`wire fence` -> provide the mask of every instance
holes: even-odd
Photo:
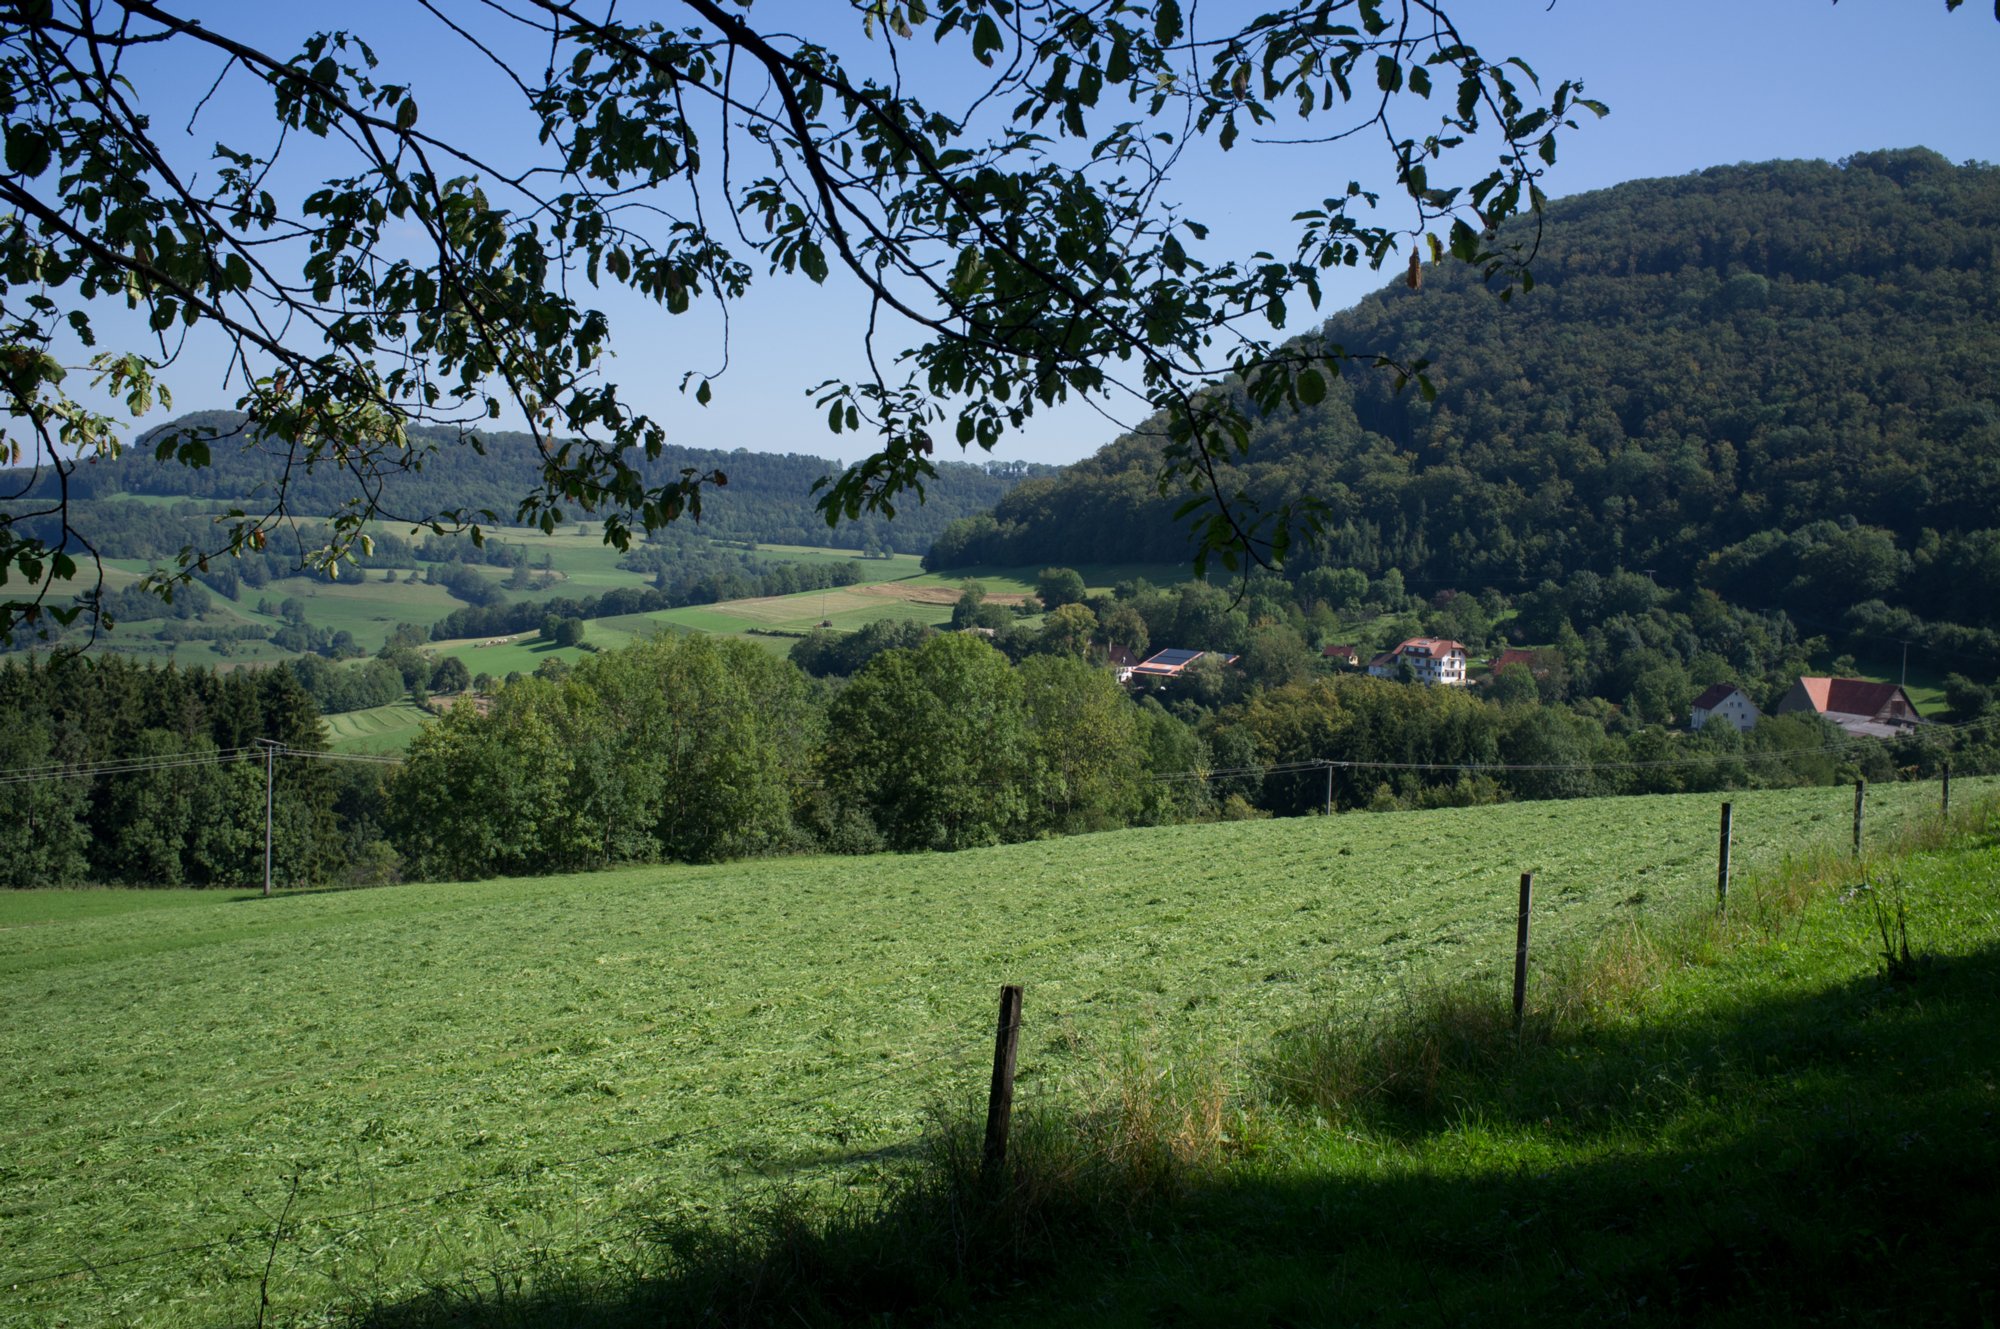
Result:
[[[525,1169],[427,1192],[319,1213],[293,1214],[291,1205],[274,1221],[245,1226],[222,1235],[98,1260],[80,1260],[63,1267],[0,1273],[0,1283],[16,1291],[166,1260],[232,1249],[297,1242],[303,1233],[358,1226],[382,1215],[436,1207],[499,1189],[518,1189],[552,1175],[611,1160],[678,1153],[702,1141],[743,1128],[739,1120],[724,1118],[645,1139],[530,1163]],[[917,1054],[904,1053],[894,1065],[764,1104],[766,1110],[784,1114],[837,1105],[836,1101],[888,1083],[911,1084],[912,1078],[948,1063],[956,1067],[992,1042],[994,1029],[990,1021],[976,1032],[950,1021],[898,1039],[894,1048],[922,1047]],[[528,1263],[584,1251],[618,1227],[637,1232],[629,1215],[616,1215],[588,1229],[585,1238],[559,1251],[539,1251]],[[1458,920],[1459,925],[1481,931],[1511,929],[1516,921],[1513,911],[1475,909]],[[44,767],[0,773],[0,781],[82,777],[84,767]],[[88,775],[120,775],[135,770],[167,769],[184,762],[150,763],[126,761],[95,764]],[[278,748],[276,755],[304,759],[383,761],[377,757]],[[1112,926],[1099,933],[1064,936],[1059,944],[1069,948],[1117,936],[1126,929]],[[211,755],[220,762],[262,759],[266,751],[249,747]],[[1324,768],[1330,761],[1252,767],[1266,773]],[[1390,769],[1437,769],[1432,763],[1342,763]],[[1057,1014],[1038,1023],[1060,1035],[1074,1021]],[[1018,962],[1035,952],[1031,943],[1016,950],[1012,958]],[[1525,769],[1588,769],[1592,767],[1532,766]],[[1952,727],[1961,734],[1980,727],[1980,723]],[[884,1049],[859,1049],[861,1056]]]
[[[1138,774],[1135,778],[1154,783],[1199,782],[1246,777],[1257,778],[1327,769],[1477,775],[1520,773],[1564,773],[1579,774],[1770,765],[1845,756],[1883,746],[1880,738],[1845,734],[1816,744],[1757,752],[1725,750],[1642,760],[1554,762],[1513,762],[1497,760],[1394,760],[1311,756],[1289,760]],[[91,763],[54,763],[41,766],[0,770],[0,785],[108,777],[192,766],[221,765],[265,758],[265,747],[242,747],[209,751],[109,758]],[[2000,714],[1959,722],[1932,722],[1911,731],[1912,735],[1951,749],[1957,740],[1974,737],[2000,727]],[[273,744],[275,757],[401,767],[408,761],[402,754],[354,753]],[[1014,785],[980,784],[980,788],[1010,788]],[[806,779],[802,783],[822,787],[825,781]]]

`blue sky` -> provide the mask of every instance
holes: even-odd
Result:
[[[1466,35],[1490,55],[1520,54],[1548,80],[1577,76],[1613,113],[1571,137],[1544,187],[1557,196],[1724,163],[1775,158],[1835,158],[1866,149],[1926,145],[1954,160],[2000,158],[2000,25],[1982,0],[1948,15],[1941,0],[1684,0],[1670,4],[1615,0],[1463,0],[1452,8]],[[705,409],[675,391],[683,370],[716,367],[718,323],[710,312],[676,318],[633,300],[607,296],[619,354],[611,370],[627,400],[667,422],[672,440],[689,445],[853,455],[855,439],[829,435],[807,389],[824,379],[859,373],[864,304],[836,280],[819,289],[800,279],[770,278],[733,311],[730,370]],[[339,6],[219,2],[186,7],[277,52],[290,53],[311,28],[339,23],[372,41],[392,78],[413,80],[426,126],[498,149],[526,151],[533,131],[442,31],[407,0],[352,0]],[[1329,148],[1190,152],[1170,191],[1213,230],[1211,256],[1291,251],[1290,215],[1353,178],[1385,190],[1393,184],[1379,140]],[[1115,428],[1094,410],[1073,406],[1039,420],[994,455],[1038,461],[1070,461],[1109,441]],[[171,377],[178,410],[229,406],[234,398],[213,348],[197,343]],[[217,71],[174,63],[144,72],[160,121],[177,126]],[[193,140],[255,145],[256,103],[224,93],[204,113]],[[1295,310],[1289,331],[1298,331],[1383,283],[1382,274],[1361,272],[1337,277],[1320,315]],[[759,0],[751,13],[816,25],[841,14],[829,0]],[[1263,6],[1208,3],[1208,23]],[[627,2],[621,15],[674,12],[673,4]],[[941,82],[969,73],[945,65],[922,73]]]

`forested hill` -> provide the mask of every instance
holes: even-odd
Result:
[[[1934,617],[1992,623],[2000,600],[2000,170],[1916,150],[1862,154],[1843,163],[1781,162],[1713,168],[1688,177],[1640,181],[1552,204],[1533,292],[1502,305],[1459,264],[1428,267],[1421,292],[1398,283],[1325,324],[1328,342],[1432,361],[1437,400],[1395,393],[1387,375],[1357,370],[1315,410],[1269,422],[1255,437],[1248,480],[1254,494],[1314,494],[1331,508],[1330,539],[1287,571],[1328,563],[1403,572],[1412,584],[1509,587],[1582,569],[1651,568],[1663,582],[1709,584],[1738,602],[1832,613],[1875,596]],[[1186,558],[1190,547],[1156,488],[1157,444],[1128,436],[1059,475],[1017,486],[988,518],[958,525],[934,548],[934,563]]]
[[[899,505],[894,521],[873,517],[831,529],[814,506],[813,482],[838,470],[836,462],[813,456],[668,447],[647,470],[656,477],[678,476],[683,468],[724,471],[729,484],[706,495],[701,530],[708,535],[768,542],[924,552],[949,520],[989,509],[1016,481],[1042,467],[941,463],[939,480],[928,486],[925,502]],[[271,494],[284,467],[283,451],[238,433],[242,418],[223,411],[184,416],[164,429],[206,424],[224,435],[212,445],[210,466],[197,468],[154,461],[152,433],[117,460],[80,467],[71,484],[72,498],[84,502],[134,495],[246,503]],[[456,443],[448,432],[417,430],[417,440],[439,445],[419,471],[395,477],[386,488],[387,506],[400,516],[454,509],[491,510],[508,519],[538,478],[535,449],[525,433],[484,434],[484,455]],[[353,480],[335,469],[292,475],[288,501],[300,515],[328,515],[357,492]]]

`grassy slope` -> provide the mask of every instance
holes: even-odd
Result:
[[[1995,1130],[2000,1040],[2000,839],[1990,821],[1985,832],[1898,862],[1887,875],[1834,870],[1805,909],[1697,946],[1631,1006],[1449,1084],[1449,1106],[1361,1122],[1290,1122],[1179,1206],[1151,1241],[1076,1259],[978,1319],[1038,1325],[1397,1323],[1993,1323],[2000,1308],[2000,1136]],[[1877,898],[1905,901],[1915,964],[1891,973],[1874,907]]]
[[[392,704],[328,716],[323,721],[330,748],[336,752],[370,754],[403,751],[431,714],[406,699]]]
[[[947,622],[960,583],[975,578],[996,596],[1031,594],[1037,567],[993,568],[941,576],[922,573],[920,558],[901,554],[884,559],[861,559],[858,551],[763,544],[758,551],[774,560],[808,564],[857,561],[868,580],[858,586],[593,620],[587,640],[601,649],[622,645],[661,630],[737,635],[782,655],[791,641],[763,633],[801,633],[826,620],[839,630],[854,630],[879,619],[910,619],[937,625]],[[254,611],[259,600],[299,599],[314,626],[350,631],[365,652],[378,651],[396,622],[430,625],[462,604],[438,586],[425,584],[408,570],[397,570],[393,585],[376,569],[365,581],[328,584],[294,577],[243,590],[236,602],[215,595],[210,622],[276,629],[280,620]],[[616,567],[620,554],[597,539],[594,526],[550,535],[515,527],[487,532],[489,541],[522,545],[536,571],[546,561],[562,578],[533,590],[504,590],[509,601],[540,602],[559,597],[579,598],[621,587],[646,587],[651,579]],[[287,653],[263,641],[229,642],[221,653],[205,642],[166,643],[151,639],[154,622],[137,622],[107,638],[108,649],[186,664],[234,666],[287,659]],[[574,662],[581,652],[555,650],[533,642],[487,648],[482,641],[458,640],[425,648],[439,655],[459,655],[474,673],[530,672],[552,653]],[[1177,584],[1190,576],[1185,568],[1122,563],[1079,568],[1092,590],[1108,591],[1120,580],[1143,576],[1159,584]],[[146,570],[142,561],[107,564],[107,585],[127,585]],[[475,564],[475,569],[503,587],[511,569]]]
[[[1728,921],[1699,906],[1577,946],[1540,947],[1526,1040],[1515,1044],[1500,982],[1461,982],[1369,1019],[1346,1013],[1280,1041],[1277,1056],[1223,1074],[1182,1046],[1106,1068],[1086,1108],[1046,1101],[1018,1111],[1008,1186],[996,1192],[977,1175],[978,1102],[953,1111],[889,1200],[774,1201],[743,1225],[667,1219],[661,1239],[609,1276],[570,1257],[365,1304],[367,1329],[663,1323],[1052,1325],[1094,1329],[1164,1325],[1993,1324],[2000,1307],[2000,1139],[1994,1128],[2000,1034],[2000,824],[1990,801],[1957,826],[1858,866],[1838,852],[1739,883]],[[1295,1045],[1328,1036],[1358,1050],[1373,1074],[1437,1075],[1431,1096],[1363,1094],[1324,1108],[1302,1103]],[[1897,959],[1878,920],[1907,905],[1909,951]]]
[[[1417,972],[1500,972],[1510,952],[1513,874],[1537,869],[1545,940],[1591,935],[1658,902],[1711,890],[1714,799],[1695,796],[1136,831],[947,856],[789,860],[254,900],[249,894],[54,892],[0,896],[0,1003],[36,1014],[0,1031],[0,1119],[5,1125],[0,1281],[186,1242],[264,1231],[295,1174],[306,1235],[280,1249],[273,1287],[281,1312],[399,1288],[526,1252],[629,1237],[641,1215],[717,1212],[782,1180],[869,1179],[915,1134],[930,1096],[979,1081],[995,984],[1029,985],[1021,1074],[1027,1095],[1087,1074],[1137,1030],[1170,1046],[1244,1047],[1318,1011],[1371,1007]],[[266,1252],[257,1240],[15,1291],[0,1322],[226,1323],[244,1318]],[[1738,794],[1739,864],[1845,834],[1848,794],[1836,789]],[[1871,828],[1926,814],[1934,788],[1876,789]],[[324,1218],[470,1183],[476,1192],[337,1224]],[[590,1154],[708,1131],[612,1160]]]

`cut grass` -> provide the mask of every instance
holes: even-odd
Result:
[[[360,754],[380,754],[404,751],[425,722],[435,717],[407,699],[387,705],[331,715],[323,719],[329,747],[336,752]]]
[[[2000,1029],[2000,824],[1991,798],[1951,829],[1921,825],[1867,864],[1818,853],[1745,881],[1745,907],[1723,920],[1695,903],[1660,915],[1643,946],[1624,928],[1603,944],[1555,949],[1556,973],[1522,1042],[1514,1041],[1502,985],[1449,985],[1405,1010],[1348,1018],[1349,1027],[1443,1050],[1440,1095],[1299,1100],[1296,1049],[1279,1059],[1274,1099],[1187,1046],[1178,1065],[1144,1057],[1097,1069],[1085,1100],[1039,1100],[1021,1113],[1005,1179],[981,1175],[976,1101],[943,1108],[919,1155],[880,1192],[815,1197],[793,1190],[731,1220],[670,1216],[614,1271],[565,1260],[442,1283],[413,1298],[363,1302],[364,1326],[931,1323],[1105,1326],[1174,1324],[1991,1323],[2000,1304],[2000,1141],[1992,1130]],[[1887,893],[1914,944],[1885,922]],[[1384,1069],[1377,1041],[1362,1059]]]
[[[606,1258],[650,1220],[730,1212],[785,1182],[872,1187],[919,1135],[931,1097],[981,1082],[997,984],[1025,982],[1030,1002],[1021,1058],[1024,1101],[1057,1091],[1145,1030],[1160,1048],[1240,1048],[1329,1009],[1362,1011],[1387,1001],[1414,975],[1501,974],[1510,956],[1513,876],[1535,867],[1545,903],[1537,944],[1598,935],[1621,919],[1712,890],[1714,799],[1682,796],[1131,831],[943,856],[784,860],[277,898],[92,891],[0,895],[0,1002],[35,1015],[0,1030],[0,1120],[6,1123],[0,1283],[92,1262],[105,1272],[16,1289],[6,1322],[237,1323],[247,1316],[288,1177],[301,1177],[294,1239],[281,1243],[271,1286],[281,1319],[361,1294],[390,1297],[445,1277],[581,1245]],[[1738,861],[1745,869],[1847,831],[1845,789],[1737,793]],[[1936,788],[1911,785],[1874,790],[1873,832],[1931,814]],[[214,1240],[214,1249],[108,1268],[165,1246]]]

